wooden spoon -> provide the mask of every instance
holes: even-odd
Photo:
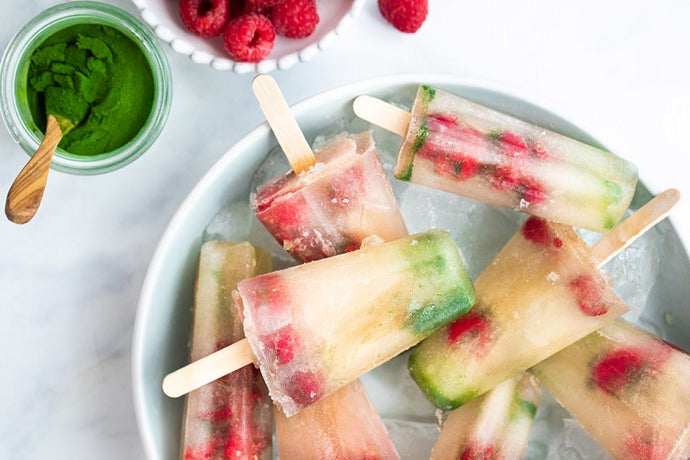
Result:
[[[5,213],[9,220],[18,224],[24,224],[31,220],[37,211],[43,196],[54,151],[64,135],[79,123],[57,114],[48,113],[45,137],[34,154],[15,179],[7,194]]]

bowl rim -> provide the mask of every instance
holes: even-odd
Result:
[[[203,198],[207,190],[222,176],[222,172],[246,148],[271,133],[268,123],[263,122],[222,155],[219,159],[202,177],[181,204],[164,231],[149,264],[142,286],[136,313],[132,345],[132,383],[136,420],[142,444],[147,458],[158,458],[159,453],[155,449],[152,427],[149,421],[151,415],[146,408],[142,380],[144,335],[150,312],[145,306],[151,303],[154,295],[154,288],[160,274],[164,257],[172,248],[174,237],[198,202]],[[452,85],[469,87],[502,95],[536,106],[548,113],[561,118],[598,142],[602,143],[596,131],[590,129],[553,104],[530,92],[490,80],[436,73],[411,73],[381,76],[331,88],[306,98],[291,106],[291,111],[298,120],[302,115],[327,102],[346,95],[358,95],[395,86],[426,83],[432,85]],[[681,234],[674,224],[680,241],[687,255],[688,238]],[[656,190],[650,190],[653,195]]]
[[[208,65],[212,68],[219,71],[231,71],[238,74],[255,73],[267,73],[277,69],[285,71],[299,62],[306,62],[310,60],[320,52],[329,48],[338,36],[345,32],[362,9],[367,0],[352,0],[352,5],[346,14],[341,18],[333,29],[329,31],[318,41],[307,46],[299,51],[293,52],[279,58],[268,58],[256,63],[242,62],[236,61],[228,57],[216,57],[204,51],[197,50],[186,40],[177,36],[167,27],[160,22],[149,6],[149,0],[131,0],[138,10],[143,21],[151,27],[158,38],[169,45],[173,51],[184,55],[197,64]]]

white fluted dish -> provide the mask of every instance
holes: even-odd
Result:
[[[293,39],[277,36],[274,47],[268,57],[257,63],[240,62],[233,60],[224,48],[221,37],[205,38],[197,37],[187,30],[180,18],[178,0],[132,0],[140,12],[142,19],[151,26],[159,38],[170,45],[173,50],[189,57],[192,62],[208,66],[220,71],[232,71],[236,73],[266,73],[276,70],[286,70],[298,63],[308,61],[331,46],[337,38],[350,28],[351,24],[364,5],[365,0],[323,0],[316,2],[320,19],[314,32],[308,37],[300,39]]]

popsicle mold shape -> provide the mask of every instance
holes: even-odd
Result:
[[[493,389],[463,406],[449,413],[431,455],[431,460],[482,459],[517,459],[522,458],[526,449],[531,429],[541,397],[539,381],[530,373],[523,373],[500,384]]]
[[[412,376],[432,403],[443,409],[454,409],[541,361],[625,313],[628,309],[613,291],[590,258],[589,248],[570,226],[553,223],[531,216],[475,281],[476,303],[471,310],[421,343],[410,356],[408,365]]]
[[[395,169],[395,177],[511,209],[529,213],[546,219],[600,232],[610,230],[622,218],[632,199],[637,181],[637,170],[634,165],[613,154],[501,113],[446,92],[423,85],[419,89],[412,108],[406,134],[401,133],[407,119],[399,108],[391,106],[388,111],[378,103],[370,103],[372,98],[355,101],[355,112],[361,117],[403,135],[404,139]]]
[[[356,380],[289,418],[277,409],[275,416],[278,450],[281,460],[363,459],[395,460],[400,458],[391,440],[381,419],[376,412],[360,380]]]
[[[448,234],[439,230],[432,230],[390,242],[248,279],[239,283],[236,297],[244,316],[244,327],[252,352],[268,386],[271,397],[287,416],[291,416],[370,370],[414,345],[441,327],[463,314],[474,303],[474,291],[457,247]]]
[[[257,217],[264,226],[289,253],[299,262],[312,261],[359,249],[364,238],[374,235],[388,241],[408,235],[391,187],[377,153],[372,136],[368,131],[357,135],[340,135],[331,139],[314,152],[318,163],[310,169],[299,174],[292,172],[259,188],[252,202],[255,208]]]
[[[634,460],[645,459],[690,459],[690,356],[648,332],[623,320],[617,320],[536,365],[533,370],[558,401],[606,449],[615,457]]]
[[[190,393],[187,398],[182,433],[182,460],[251,458],[268,460],[272,458],[272,435],[273,421],[271,401],[260,373],[250,365]],[[270,256],[245,242],[237,243],[210,241],[201,246],[195,292],[193,331],[191,345],[191,360],[197,360],[243,338],[242,322],[233,312],[232,292],[238,281],[271,270]]]

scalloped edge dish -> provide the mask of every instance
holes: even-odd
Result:
[[[173,18],[173,12],[169,10],[175,7],[176,1],[162,0],[131,0],[138,9],[142,18],[154,31],[156,35],[176,52],[188,56],[193,63],[205,65],[220,71],[232,71],[239,74],[254,72],[267,73],[277,69],[286,70],[300,62],[307,62],[332,45],[339,36],[349,29],[354,19],[362,9],[367,0],[345,0],[352,5],[348,8],[342,8],[331,0],[326,0],[319,3],[320,22],[313,34],[309,37],[296,40],[277,36],[275,47],[267,58],[257,63],[251,63],[234,61],[222,48],[221,38],[203,39],[195,36],[185,29],[178,17]],[[169,5],[159,5],[164,3]]]

